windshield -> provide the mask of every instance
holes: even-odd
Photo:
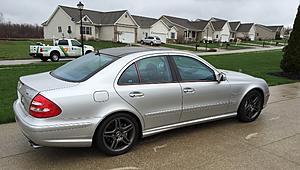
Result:
[[[117,60],[117,57],[109,56],[111,55],[101,54],[90,53],[86,55],[72,61],[58,68],[50,73],[53,76],[57,78],[65,81],[76,82],[81,82],[86,80],[116,60]]]

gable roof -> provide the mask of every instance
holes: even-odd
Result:
[[[206,26],[208,23],[209,22],[205,20],[201,20],[199,19],[195,21],[189,21],[189,20],[184,18],[180,18],[176,17],[163,15],[162,17],[164,17],[171,22],[182,27],[193,30],[198,30],[202,31]],[[170,27],[175,25],[167,25]]]
[[[227,21],[227,20],[214,17],[213,17],[208,21]]]
[[[215,31],[221,31],[224,26],[227,22],[228,21],[223,20],[219,20],[217,21],[211,21],[212,24]]]
[[[83,9],[82,12],[82,16],[88,16],[91,21],[95,24],[114,24],[127,10],[116,11],[106,12],[95,11],[93,10]],[[77,8],[70,7],[64,6],[58,6],[62,9],[71,17],[74,22],[79,22],[80,20],[80,18],[79,13]]]
[[[136,22],[141,28],[150,28],[154,23],[158,21],[158,19],[146,17],[140,16],[132,15],[133,18]]]
[[[267,28],[273,31],[281,31],[284,26],[282,25],[278,26],[266,26]]]
[[[253,26],[255,24],[253,23],[246,23],[244,24],[240,24],[239,28],[236,30],[239,32],[249,32]]]
[[[237,31],[238,28],[241,23],[240,21],[235,21],[237,22],[229,22],[229,24],[231,31]]]

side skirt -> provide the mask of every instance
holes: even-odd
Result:
[[[143,137],[151,136],[152,135],[162,132],[170,130],[187,126],[197,124],[209,122],[213,121],[227,118],[234,117],[238,114],[236,113],[228,113],[230,114],[225,114],[216,116],[199,119],[183,122],[181,122],[174,124],[164,126],[150,129],[143,131]]]

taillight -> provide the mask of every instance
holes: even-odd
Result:
[[[43,52],[43,48],[40,48],[40,52]]]
[[[29,110],[30,115],[37,118],[48,118],[53,117],[58,115],[62,112],[59,106],[58,106],[54,103],[45,97],[39,94],[35,96],[30,105]]]

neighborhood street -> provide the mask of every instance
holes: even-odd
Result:
[[[252,52],[267,51],[278,50],[284,48],[282,47],[272,47],[268,48],[263,48],[247,49],[233,50],[227,51],[213,52],[197,52],[195,51],[191,53],[193,53],[200,56],[216,55],[225,54],[232,54],[243,53]],[[25,59],[23,60],[0,60],[0,66],[3,65],[18,65],[35,63],[39,63],[42,61],[39,59]],[[151,47],[153,46],[140,45],[146,48],[161,49],[166,49],[175,50],[173,49],[172,49],[164,47]],[[64,58],[66,59],[61,59],[61,61],[65,61],[72,60],[72,58]],[[51,60],[47,61],[50,62],[50,61]],[[190,52],[192,51],[187,51]]]
[[[241,123],[234,119],[230,119],[173,130],[143,139],[130,153],[115,157],[106,156],[90,148],[42,148],[35,150],[30,147],[15,123],[0,125],[0,165],[1,169],[112,169],[116,170],[143,169],[287,169],[291,170],[296,169],[300,169],[300,111],[300,83],[290,84],[270,87],[271,97],[267,107],[257,121],[250,123]]]

